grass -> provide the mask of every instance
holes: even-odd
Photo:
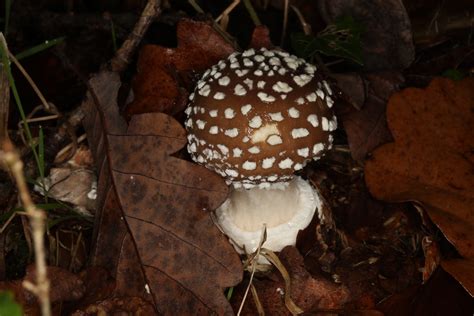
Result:
[[[19,60],[29,57],[43,51],[61,43],[65,41],[65,37],[60,37],[51,40],[47,40],[40,44],[32,47],[15,55],[16,59]]]
[[[9,23],[10,19],[10,14],[11,10],[12,0],[5,0],[5,8],[4,25],[4,33],[7,34],[8,34]]]
[[[28,143],[33,153],[37,166],[40,171],[41,164],[39,154],[36,149],[30,128],[28,124],[22,103],[11,71],[10,62],[8,54],[9,52],[5,42],[2,35],[0,39],[0,50],[1,60],[5,70],[14,99],[23,122],[23,127],[25,131]]]

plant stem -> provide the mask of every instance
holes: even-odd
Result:
[[[243,2],[250,16],[256,27],[261,26],[262,24],[255,10],[250,1],[251,0],[243,0]]]
[[[23,286],[35,294],[38,298],[40,303],[42,316],[51,316],[51,307],[49,293],[50,284],[47,275],[47,270],[44,244],[45,224],[45,214],[34,205],[29,192],[23,172],[23,163],[13,145],[9,141],[5,141],[0,152],[0,161],[3,161],[11,172],[12,175],[15,180],[19,193],[19,195],[29,219],[32,230],[33,245],[35,254],[36,280],[36,284],[24,281]]]

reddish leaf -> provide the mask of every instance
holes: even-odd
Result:
[[[304,259],[295,247],[287,246],[280,252],[279,257],[282,263],[288,271],[291,281],[291,297],[295,304],[309,314],[317,314],[319,309],[339,309],[352,298],[348,288],[343,285],[338,285],[323,277],[319,276],[311,276],[304,266]],[[279,272],[275,269],[267,278],[262,280],[254,279],[253,282],[264,310],[269,315],[285,315],[290,314],[284,302],[283,294],[285,287],[285,283]],[[242,315],[257,315],[257,310],[255,304],[250,294],[242,311]],[[241,286],[236,293],[233,302],[236,306],[240,306],[245,288]]]
[[[228,56],[234,51],[234,47],[223,39],[212,27],[210,23],[182,19],[177,26],[178,47],[174,49],[153,45],[145,45],[140,53],[137,69],[137,74],[134,80],[133,87],[135,100],[127,106],[126,112],[129,116],[140,113],[157,112],[176,113],[184,108],[187,100],[188,91],[191,87],[193,82],[192,77],[196,72],[200,72]]]
[[[387,110],[387,119],[395,141],[380,147],[373,154],[373,159],[367,162],[365,170],[366,181],[370,190],[375,197],[390,201],[417,201],[421,203],[433,221],[466,260],[461,264],[441,263],[472,295],[474,291],[474,237],[472,233],[474,229],[474,216],[473,212],[474,200],[474,128],[474,79],[470,78],[457,82],[439,78],[432,81],[427,90],[410,88],[394,95],[390,100]]]
[[[240,282],[242,270],[239,258],[226,239],[213,223],[209,212],[219,206],[227,196],[227,188],[221,178],[203,167],[170,156],[186,144],[185,132],[181,125],[172,118],[164,114],[145,114],[133,117],[125,134],[123,121],[118,115],[116,97],[120,83],[117,74],[104,72],[90,80],[96,98],[89,97],[83,105],[87,116],[85,120],[86,129],[96,147],[92,150],[96,155],[101,177],[111,175],[119,206],[133,238],[141,266],[158,311],[165,314],[213,313],[224,314],[233,313],[223,294],[223,288],[232,286]],[[118,245],[125,245],[127,234],[119,226]],[[110,240],[115,248],[114,253],[120,252],[116,241]],[[108,202],[113,202],[113,194],[110,190]],[[98,100],[99,112],[95,106],[94,99]],[[99,183],[106,184],[106,180],[99,178]],[[106,190],[99,188],[100,193],[107,194]],[[102,221],[109,215],[102,214]]]
[[[267,26],[262,25],[255,27],[254,32],[253,30],[251,41],[249,45],[250,48],[255,48],[257,49],[262,48],[272,49],[274,46],[271,41],[269,28],[265,27]]]

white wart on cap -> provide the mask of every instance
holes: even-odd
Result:
[[[185,123],[188,134],[188,149],[193,160],[220,174],[237,187],[251,188],[257,185],[263,188],[267,187],[272,183],[290,180],[294,172],[300,170],[312,159],[318,159],[332,144],[331,132],[337,128],[337,121],[331,108],[333,104],[332,92],[327,82],[321,79],[314,66],[299,58],[279,50],[250,49],[241,53],[235,53],[206,71],[190,97],[190,102],[186,110],[187,118]]]

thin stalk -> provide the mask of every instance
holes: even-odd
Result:
[[[252,5],[250,0],[243,0],[243,2],[250,16],[256,27],[261,26],[262,24],[253,6]]]
[[[45,225],[45,216],[44,212],[37,208],[32,201],[23,172],[23,164],[18,153],[10,142],[6,141],[2,146],[2,150],[0,150],[0,160],[7,166],[15,180],[19,193],[20,198],[25,209],[32,229],[33,246],[35,255],[36,284],[26,281],[23,282],[23,286],[37,296],[40,303],[42,316],[51,316],[51,307],[49,294],[50,284],[47,275],[46,257],[44,245]]]

